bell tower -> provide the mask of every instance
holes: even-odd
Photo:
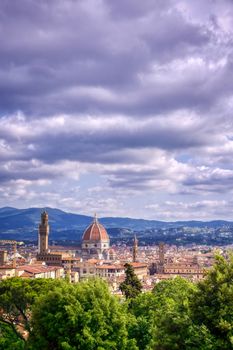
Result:
[[[157,270],[158,273],[164,273],[165,257],[165,252],[164,243],[160,242],[162,243],[159,243],[159,260]]]
[[[41,222],[39,225],[38,245],[38,250],[39,254],[44,254],[48,252],[48,243],[49,229],[48,218],[48,214],[45,210],[42,214],[41,212]]]
[[[138,248],[138,240],[135,234],[133,244],[133,262],[136,262],[137,258]]]

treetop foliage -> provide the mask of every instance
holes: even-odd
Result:
[[[126,266],[126,286],[127,300],[115,296],[110,293],[108,286],[103,280],[95,279],[81,282],[75,285],[70,284],[66,281],[43,279],[37,279],[33,280],[16,278],[0,281],[0,349],[9,350],[48,350],[141,350],[171,350],[175,349],[194,350],[228,350],[233,349],[233,257],[227,261],[221,257],[217,257],[215,265],[207,274],[204,280],[195,284],[178,277],[174,279],[163,281],[155,285],[151,292],[141,293],[141,287],[135,279],[134,273],[130,266]]]
[[[140,294],[142,290],[142,285],[140,281],[135,273],[133,267],[129,264],[127,263],[123,266],[125,266],[125,274],[126,276],[124,282],[123,281],[120,285],[120,288],[121,292],[125,295],[126,299],[130,299],[134,298]]]

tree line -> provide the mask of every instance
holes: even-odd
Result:
[[[126,265],[126,279],[120,286],[125,298],[112,295],[106,283],[99,279],[91,279],[74,285],[62,280],[12,278],[0,282],[0,349],[9,350],[77,350],[173,350],[177,349],[192,350],[196,349],[207,350],[228,350],[233,349],[233,257],[227,261],[222,257],[218,256],[214,266],[207,274],[204,280],[196,284],[190,282],[179,277],[156,284],[151,292],[141,293],[141,285],[130,265]]]

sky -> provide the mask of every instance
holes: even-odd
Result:
[[[98,216],[123,216],[170,221],[198,219],[203,220],[222,219],[233,220],[233,4],[232,0],[65,0],[0,0],[0,206],[11,206],[19,208],[36,207],[55,207],[70,212],[92,215],[97,212]]]

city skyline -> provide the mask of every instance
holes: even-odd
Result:
[[[201,220],[223,219],[232,220],[233,208],[232,192],[233,186],[233,120],[232,116],[233,94],[232,72],[233,60],[233,6],[230,0],[165,1],[100,0],[56,1],[36,0],[8,1],[3,0],[0,5],[0,36],[1,40],[0,75],[0,207],[11,206],[20,208],[35,207],[56,207],[66,211],[89,215],[97,212],[99,216],[122,216],[169,221],[194,219]]]

